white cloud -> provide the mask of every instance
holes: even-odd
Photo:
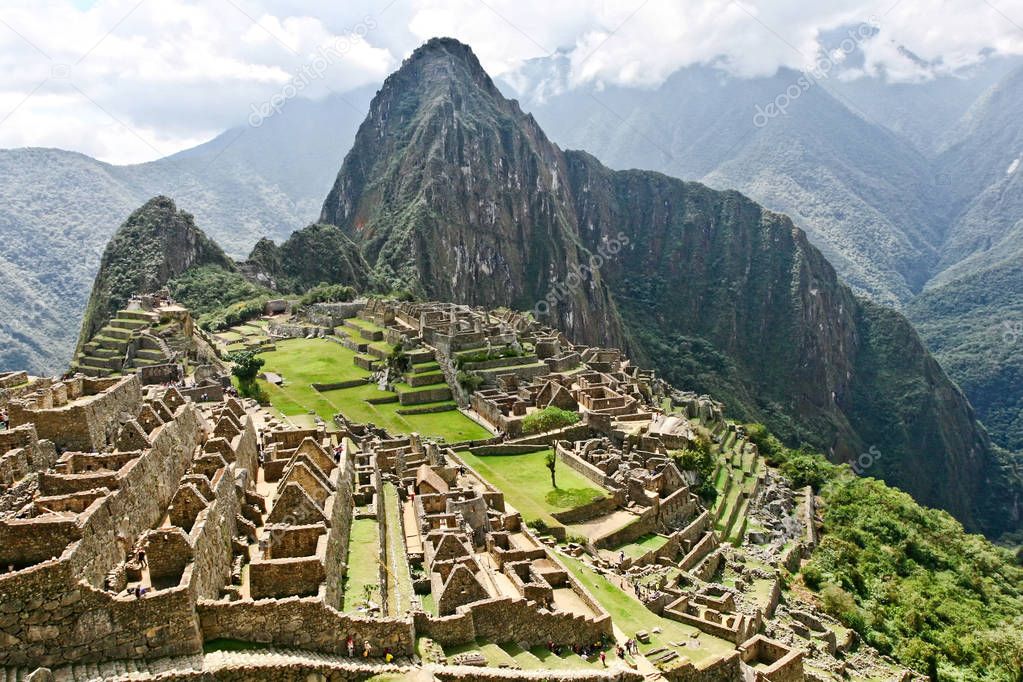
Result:
[[[524,61],[557,53],[566,72],[560,87],[585,83],[654,86],[680,67],[698,63],[717,63],[739,76],[769,75],[779,67],[806,68],[821,51],[821,35],[866,21],[877,22],[879,32],[862,43],[863,61],[849,74],[882,75],[892,80],[919,80],[974,64],[987,53],[1023,54],[1023,0],[1001,0],[992,4],[963,0],[829,0],[813,3],[797,0],[498,0],[357,0],[313,3],[289,0],[7,0],[0,9],[0,66],[5,74],[0,90],[0,147],[34,145],[70,148],[114,162],[136,162],[180,150],[233,125],[243,124],[252,108],[278,94],[322,54],[323,45],[337,46],[326,68],[307,81],[297,96],[313,98],[379,81],[419,44],[436,35],[449,35],[469,43],[492,74],[535,88],[535,78],[523,69]]]

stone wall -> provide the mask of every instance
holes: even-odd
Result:
[[[662,670],[663,677],[672,682],[735,682],[744,678],[740,669],[740,660],[738,652],[734,652],[724,657],[716,659],[704,667],[697,667],[687,660],[668,670]]]
[[[293,595],[316,595],[325,578],[323,563],[318,556],[305,556],[266,560],[254,560],[249,565],[249,577],[250,589],[253,599],[261,599],[267,597],[279,597]]]
[[[568,467],[579,473],[592,482],[602,487],[608,487],[609,484],[613,484],[613,480],[603,471],[592,464],[578,457],[569,448],[571,444],[556,443],[556,453],[559,460]]]
[[[17,585],[3,584],[3,600],[0,604],[0,664],[9,666],[52,665],[59,663],[97,661],[112,658],[158,657],[198,653],[202,649],[190,591],[183,587],[162,591],[138,600],[133,597],[116,596],[93,587],[82,581],[76,585],[65,561],[56,571],[49,566],[32,569],[32,580],[20,580]]]
[[[599,618],[589,618],[564,612],[552,612],[529,605],[525,599],[495,598],[459,607],[453,616],[439,617],[419,612],[415,613],[415,626],[417,635],[429,637],[446,646],[469,643],[478,638],[497,642],[514,641],[533,646],[553,641],[560,644],[582,644],[599,640],[602,634],[612,635],[611,618],[605,614]]]
[[[367,638],[373,647],[373,655],[381,657],[388,646],[395,655],[410,655],[414,652],[415,636],[411,619],[370,619],[344,614],[312,597],[290,597],[284,599],[234,602],[199,600],[198,609],[203,637],[208,641],[222,638],[299,648],[334,654],[346,653],[345,641],[352,634],[358,649]]]
[[[406,392],[399,394],[399,400],[402,405],[415,405],[427,403],[438,402],[452,399],[452,391],[446,384],[443,388],[428,389]]]
[[[137,377],[133,375],[119,379],[104,392],[79,398],[58,407],[45,407],[37,409],[14,402],[8,407],[12,427],[34,422],[39,438],[52,441],[57,447],[67,450],[99,451],[107,444],[124,415],[134,415],[141,400],[141,385]],[[100,380],[82,379],[83,391],[101,391],[110,381],[100,384]]]
[[[597,517],[609,514],[625,504],[625,491],[618,491],[611,494],[575,508],[552,514],[553,518],[563,524],[581,523]]]
[[[0,665],[44,665],[58,661],[67,662],[101,660],[105,658],[151,657],[194,653],[199,650],[198,629],[192,612],[193,594],[189,588],[165,589],[137,601],[132,597],[118,596],[100,589],[108,573],[124,558],[125,548],[115,541],[116,537],[133,538],[159,523],[202,435],[199,416],[191,404],[178,407],[175,420],[157,428],[151,435],[153,446],[124,468],[120,488],[112,494],[95,499],[86,513],[70,519],[81,523],[79,540],[71,542],[58,557],[0,577]]]
[[[165,364],[140,366],[137,372],[142,385],[173,383],[180,381],[183,375],[183,369],[180,363],[167,363]]]
[[[230,579],[233,561],[232,542],[236,529],[236,519],[240,511],[240,502],[230,469],[221,469],[213,478],[214,501],[197,518],[189,534],[189,541],[193,547],[192,589],[197,596],[203,598],[218,598],[221,589]]]

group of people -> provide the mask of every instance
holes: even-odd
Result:
[[[624,644],[618,644],[616,650],[617,655],[621,658],[624,658],[626,654],[637,655],[639,654],[639,650],[637,641],[631,638],[626,640]]]
[[[9,419],[8,414],[6,410],[0,410],[0,430],[7,430],[9,423]]]
[[[602,664],[606,667],[606,651],[609,647],[609,640],[606,635],[602,635],[600,640],[592,643],[583,645],[573,644],[571,649],[573,653],[585,659],[589,660],[594,657],[599,657]],[[556,644],[552,641],[548,641],[547,646],[548,650],[559,657],[565,649],[564,646]],[[619,644],[616,649],[619,653],[619,658],[623,657],[623,647]]]
[[[354,658],[356,648],[353,634],[348,634],[346,641],[346,645],[348,656]],[[367,658],[372,654],[373,647],[368,639],[362,640],[362,657]],[[384,649],[384,659],[386,663],[390,663],[395,659],[391,650],[389,647]]]
[[[609,640],[606,635],[602,635],[601,640],[590,644],[579,645],[579,644],[572,645],[571,649],[573,653],[588,660],[598,656],[603,666],[607,666],[606,652],[609,647]],[[627,655],[639,655],[639,649],[637,641],[630,638],[623,643],[615,642],[615,652],[619,660],[624,660]],[[563,645],[558,645],[549,640],[546,647],[554,654],[560,656],[565,649]]]

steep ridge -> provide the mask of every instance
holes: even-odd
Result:
[[[320,222],[338,224],[360,247],[379,278],[429,295],[468,303],[529,308],[586,342],[625,345],[674,381],[722,396],[737,415],[763,419],[793,442],[807,441],[828,449],[833,459],[849,461],[873,445],[884,453],[875,472],[929,504],[949,509],[970,527],[994,534],[1017,527],[1016,492],[1005,481],[1000,459],[961,392],[949,381],[902,316],[860,301],[838,279],[832,267],[788,218],[768,211],[736,192],[719,192],[651,172],[609,170],[587,154],[560,151],[516,104],[502,97],[467,46],[449,39],[434,39],[415,52],[380,90],[324,205]],[[991,486],[1010,491],[995,511],[982,498]],[[581,277],[570,277],[582,264],[600,265]]]
[[[401,69],[389,77],[375,99],[323,207],[320,221],[341,226],[361,247],[377,276],[392,287],[405,287],[434,298],[484,304],[497,302],[526,310],[535,308],[554,286],[587,262],[591,255],[580,243],[563,153],[548,141],[534,120],[502,96],[467,46],[450,40],[434,40],[408,58]],[[563,328],[584,341],[620,344],[624,338],[618,315],[597,270],[592,279],[547,303]]]
[[[195,267],[210,266],[229,271],[235,270],[235,265],[221,248],[196,227],[192,215],[178,209],[172,200],[164,196],[157,196],[132,213],[113,236],[104,251],[82,323],[78,345],[80,349],[134,294],[154,291],[164,286],[173,278]]]
[[[644,168],[703,182],[716,189],[738,189],[766,207],[788,214],[833,264],[853,290],[892,305],[908,300],[922,287],[937,256],[939,242],[930,162],[907,142],[857,112],[858,101],[831,94],[823,84],[787,68],[770,77],[741,79],[709,66],[689,66],[678,71],[655,89],[579,86],[552,96],[531,97],[526,103],[551,138],[563,146],[587,150],[613,169]],[[777,101],[787,102],[781,114],[770,108]],[[796,86],[798,97],[784,96]]]
[[[267,238],[262,238],[254,247],[247,260],[238,265],[249,279],[275,290],[286,293],[299,293],[322,283],[345,283],[364,291],[371,285],[370,269],[359,249],[338,227],[332,225],[314,224],[295,232],[279,246]]]

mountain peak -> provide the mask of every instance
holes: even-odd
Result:
[[[484,69],[470,46],[455,39],[446,37],[431,38],[403,61],[402,66],[385,81],[381,92],[396,88],[420,87],[431,88],[457,82],[473,85],[492,95],[500,94],[489,75]]]

